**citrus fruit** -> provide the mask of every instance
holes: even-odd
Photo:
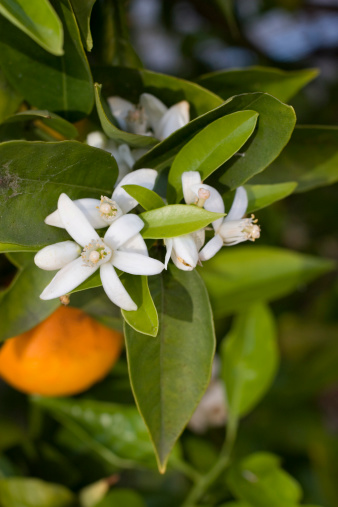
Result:
[[[8,339],[0,350],[0,376],[12,386],[25,393],[52,396],[59,396],[75,394],[85,390],[106,375],[119,356],[123,341],[123,335],[119,332],[105,327],[80,310],[75,308],[61,306],[48,318],[32,329],[18,336]]]

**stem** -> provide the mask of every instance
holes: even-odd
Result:
[[[182,507],[194,507],[200,499],[220,475],[229,466],[231,454],[236,439],[238,424],[238,419],[229,414],[227,429],[226,438],[219,457],[217,461],[207,474],[200,479],[195,486],[191,489],[190,493],[185,501],[182,505]]]

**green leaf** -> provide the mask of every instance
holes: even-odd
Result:
[[[46,111],[32,110],[28,110],[8,117],[2,122],[3,124],[14,123],[29,121],[35,121],[35,122],[39,120],[52,129],[59,133],[64,137],[70,139],[76,138],[78,134],[76,127],[61,117],[53,113]]]
[[[137,185],[123,185],[122,188],[130,195],[137,200],[138,203],[147,211],[159,208],[165,206],[163,199],[155,192],[144,187]]]
[[[324,126],[298,126],[295,130],[289,143],[280,155],[265,172],[254,178],[253,183],[261,183],[266,184],[294,181],[298,183],[296,192],[302,192],[334,183],[338,181],[338,127]]]
[[[245,305],[258,301],[268,301],[280,298],[298,289],[303,285],[334,268],[334,263],[328,260],[300,254],[289,250],[255,245],[248,245],[239,247],[225,248],[214,257],[203,264],[199,271],[207,286],[214,312],[216,317],[222,317],[242,310]]]
[[[75,14],[81,37],[83,43],[86,49],[90,52],[93,46],[93,42],[91,33],[90,28],[90,21],[92,10],[96,0],[70,0],[73,9]]]
[[[15,113],[22,101],[22,97],[9,83],[0,68],[0,123],[6,118],[11,115]]]
[[[209,212],[194,205],[182,205],[178,204],[165,206],[154,210],[144,212],[139,215],[145,223],[145,227],[141,230],[142,237],[149,239],[156,239],[176,237],[190,233],[205,227],[213,221],[224,216],[224,214]]]
[[[289,140],[296,120],[293,108],[282,103],[270,95],[262,93],[253,93],[236,96],[229,99],[219,107],[195,119],[153,148],[135,163],[134,168],[140,168],[147,167],[159,170],[168,166],[179,151],[193,136],[203,128],[219,118],[238,111],[253,110],[259,113],[256,132],[243,147],[241,151],[246,155],[242,157],[234,157],[223,166],[217,173],[217,178],[224,173],[220,178],[220,182],[228,188],[236,188],[258,173],[264,170],[279,154]],[[218,183],[217,190],[222,191]]]
[[[127,460],[130,468],[131,461],[150,465],[154,463],[153,450],[145,424],[134,406],[123,405],[92,400],[34,397],[33,402],[45,409],[87,445],[92,450],[111,463],[117,465],[119,458]]]
[[[118,507],[122,506],[129,507],[146,507],[145,503],[141,496],[134,491],[122,488],[118,488],[118,489],[110,491],[108,495],[93,507],[110,507],[114,506]]]
[[[122,143],[126,143],[134,147],[143,148],[151,146],[158,143],[158,140],[150,136],[134,134],[121,130],[112,123],[112,117],[108,105],[102,102],[101,93],[102,85],[95,83],[94,87],[95,89],[95,97],[97,110],[101,124],[103,130],[108,137],[118,142]]]
[[[255,66],[243,69],[225,70],[210,73],[202,76],[196,81],[202,86],[210,90],[225,99],[236,94],[251,92],[263,92],[268,93],[283,102],[290,100],[295,94],[316,77],[319,73],[317,69],[308,69],[296,71],[286,71],[275,68],[273,68]]]
[[[121,276],[121,281],[132,299],[136,304],[138,308],[136,311],[128,311],[122,310],[122,314],[125,320],[132,328],[141,333],[156,337],[158,332],[158,327],[159,325],[157,311],[151,296],[148,285],[148,281],[146,276],[134,276],[124,272]]]
[[[63,55],[63,29],[61,21],[52,7],[48,0],[13,0],[1,0],[0,9],[0,13],[4,16],[12,23],[31,38],[44,49],[55,55]]]
[[[278,364],[278,352],[276,326],[273,315],[268,307],[262,303],[254,303],[236,316],[232,329],[222,344],[222,376],[225,383],[229,410],[234,417],[242,416],[248,413],[262,398],[270,386],[275,376]]]
[[[232,493],[238,498],[247,502],[254,507],[298,507],[302,494],[301,489],[298,483],[286,472],[280,468],[280,458],[270,453],[260,452],[248,456],[239,463],[231,468],[227,476],[227,483]]]
[[[182,148],[176,157],[171,167],[168,178],[168,184],[167,197],[169,203],[175,202],[179,203],[183,196],[182,183],[182,174],[186,171],[199,171],[202,180],[206,179],[212,173],[237,152],[253,133],[257,120],[258,114],[253,111],[241,111],[223,117],[216,120],[207,126]]]
[[[31,478],[24,478],[10,477],[12,478],[0,479],[0,489],[1,507],[75,507],[75,497],[71,491],[61,485],[45,482],[39,479]]]
[[[4,291],[0,295],[0,342],[7,339],[18,335],[34,327],[51,314],[60,304],[59,299],[48,301],[43,301],[39,299],[41,293],[51,280],[51,273],[40,269],[33,263],[34,255],[27,253],[10,254],[10,259],[19,269],[11,285]]]
[[[150,286],[159,318],[159,336],[154,339],[137,332],[129,326],[125,325],[125,335],[130,378],[133,391],[138,408],[149,430],[155,448],[160,472],[165,470],[168,457],[177,439],[192,415],[209,382],[215,345],[215,340],[212,316],[207,291],[196,271],[187,272],[179,270],[171,264],[168,271],[150,278]]]
[[[53,143],[18,141],[13,141],[0,144],[0,243],[16,245],[22,245],[24,251],[28,247],[39,247],[70,238],[64,230],[43,224],[45,217],[56,209],[59,196],[63,191],[72,199],[87,197],[100,198],[101,195],[111,195],[118,172],[116,163],[109,153],[74,141],[66,141]]]
[[[252,212],[266,207],[270,205],[279,200],[283,199],[292,193],[297,187],[297,183],[292,181],[286,183],[267,185],[244,185],[247,192],[248,200],[248,204],[247,213],[252,213]]]
[[[13,87],[32,105],[40,109],[46,109],[66,117],[69,121],[75,121],[87,115],[92,109],[94,101],[93,84],[90,69],[82,45],[74,14],[68,0],[59,1],[52,0],[52,4],[64,27],[64,46],[65,54],[61,56],[55,56],[48,53],[21,31],[4,18],[0,16],[0,65],[6,77]],[[26,4],[31,3],[21,0]]]
[[[111,302],[102,288],[98,287],[89,291],[83,290],[72,293],[70,300],[70,305],[79,308],[89,315],[97,320],[105,326],[122,331],[123,327],[123,320],[121,316],[120,308],[115,305]]]

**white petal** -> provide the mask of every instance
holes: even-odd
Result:
[[[122,271],[132,274],[139,275],[154,275],[162,272],[165,267],[163,263],[157,260],[140,254],[118,250],[114,252],[111,261],[114,266]]]
[[[63,242],[57,243],[46,247],[41,250],[35,255],[34,260],[35,264],[40,268],[46,270],[57,270],[62,268],[69,263],[77,258],[81,254],[81,249],[78,244],[72,241],[65,241]]]
[[[186,265],[192,268],[196,267],[198,260],[198,252],[197,247],[194,240],[192,236],[188,234],[188,235],[173,238],[173,249],[179,262],[181,258],[182,259],[181,263],[187,267]]]
[[[118,96],[112,96],[107,99],[108,104],[110,108],[112,114],[117,120],[119,125],[122,130],[127,130],[127,124],[125,120],[127,115],[128,115],[129,111],[135,110],[136,106],[130,102]]]
[[[84,264],[82,258],[79,257],[62,268],[55,276],[50,283],[44,290],[40,296],[41,299],[46,300],[57,298],[68,293],[81,284],[99,268],[95,267],[90,267]]]
[[[172,250],[171,257],[171,258],[173,262],[176,266],[178,268],[181,270],[187,271],[191,271],[195,268],[192,266],[183,264],[181,258],[179,260],[174,250]]]
[[[149,256],[147,246],[144,240],[140,234],[137,234],[123,244],[119,249],[121,251],[129,251],[143,255],[148,256]]]
[[[209,260],[211,258],[221,249],[223,245],[223,241],[220,235],[216,234],[204,247],[200,252],[199,255],[200,260],[203,261]]]
[[[107,223],[102,219],[98,209],[97,209],[100,205],[100,200],[96,199],[88,198],[84,198],[82,199],[74,200],[73,203],[80,209],[94,229],[100,228],[107,227]],[[45,223],[57,227],[64,228],[59,211],[57,210],[45,218]]]
[[[167,266],[172,253],[173,243],[172,238],[168,238],[164,240],[164,242],[166,247],[165,264],[165,269],[167,269]]]
[[[133,311],[137,310],[137,305],[133,301],[125,289],[115,271],[112,265],[109,262],[102,265],[100,269],[100,275],[103,287],[109,299],[115,304],[121,308],[127,311]]]
[[[66,194],[61,194],[58,201],[58,208],[64,227],[73,239],[82,246],[86,246],[92,239],[99,239],[98,234],[90,224],[83,213]]]
[[[120,207],[124,213],[127,213],[137,205],[137,201],[133,198],[121,187],[124,185],[139,185],[152,190],[155,184],[155,181],[158,175],[157,171],[150,169],[139,169],[128,174],[121,180],[113,192],[112,199],[117,202]]]
[[[184,198],[186,204],[194,204],[196,201],[196,194],[193,192],[192,187],[196,185],[201,185],[201,180],[200,173],[196,171],[187,171],[182,174],[182,186]]]
[[[99,131],[95,131],[88,134],[87,137],[86,141],[88,145],[96,148],[105,149],[105,147],[107,140],[106,136],[101,132]]]
[[[158,124],[168,109],[163,102],[153,95],[148,93],[143,93],[140,97],[140,104],[144,107],[148,122],[153,131],[156,132]]]
[[[104,237],[104,240],[111,249],[116,250],[127,241],[141,231],[144,226],[144,222],[142,220],[139,216],[132,214],[124,215],[119,218],[111,224]]]
[[[245,214],[248,206],[248,201],[247,192],[243,186],[237,188],[233,202],[229,212],[224,220],[227,221],[238,220],[242,218]]]
[[[193,238],[196,245],[198,251],[201,249],[204,244],[205,240],[205,229],[201,229],[192,233],[191,234],[191,235]]]
[[[217,213],[224,213],[225,211],[224,202],[222,197],[220,193],[213,187],[209,185],[204,184],[201,186],[205,189],[210,191],[210,197],[205,201],[204,208],[209,211]],[[217,231],[223,222],[224,218],[220,218],[212,222],[212,226],[213,226],[215,231]]]
[[[155,137],[161,140],[165,139],[169,136],[174,132],[184,126],[189,122],[189,104],[187,101],[183,101],[176,104],[170,108],[168,110],[161,119],[155,131]]]

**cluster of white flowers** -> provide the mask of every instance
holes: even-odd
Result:
[[[99,132],[93,132],[87,139],[88,144],[111,152],[117,160],[120,172],[120,177],[111,197],[102,196],[101,200],[89,198],[80,199],[72,201],[66,194],[60,194],[57,210],[46,217],[45,224],[66,229],[74,241],[66,241],[47,246],[35,255],[35,264],[45,270],[59,270],[40,297],[45,300],[61,297],[72,291],[99,269],[103,287],[110,300],[124,310],[131,311],[137,310],[137,306],[125,289],[113,267],[134,275],[155,275],[167,267],[170,258],[179,269],[190,271],[203,261],[207,260],[214,256],[223,245],[233,245],[246,240],[254,241],[260,235],[260,229],[253,217],[243,218],[248,206],[247,194],[243,187],[238,188],[231,208],[227,216],[212,222],[215,235],[205,246],[205,228],[186,235],[164,239],[167,250],[164,263],[149,257],[148,249],[140,233],[145,224],[138,215],[128,213],[139,203],[121,187],[129,184],[138,185],[153,190],[158,172],[152,169],[141,169],[130,172],[135,161],[142,153],[138,150],[131,151],[128,145],[123,144],[119,146]],[[143,135],[154,134],[158,139],[163,139],[189,121],[189,105],[185,100],[168,109],[161,101],[149,94],[141,94],[140,105],[136,106],[119,97],[111,97],[108,101],[114,115],[122,128]],[[189,171],[182,174],[182,185],[185,203],[202,207],[211,212],[224,213],[224,202],[218,191],[212,187],[202,183],[199,171]],[[109,227],[102,238],[97,234],[96,229]],[[121,178],[121,172],[126,174]]]

